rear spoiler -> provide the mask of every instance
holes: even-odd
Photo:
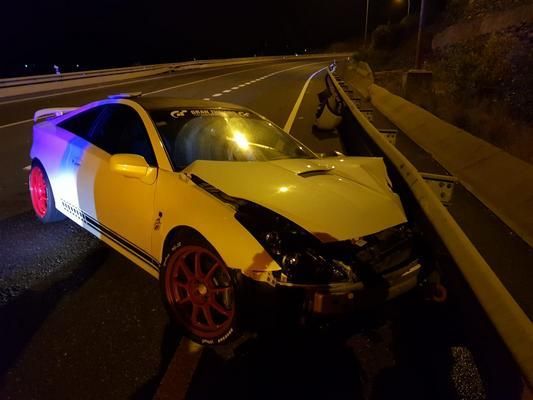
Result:
[[[56,108],[48,108],[39,110],[35,112],[33,120],[36,122],[41,119],[60,116],[77,109],[77,107],[60,107]]]

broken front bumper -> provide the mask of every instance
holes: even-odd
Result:
[[[284,302],[293,302],[292,298],[299,302],[305,312],[320,315],[332,315],[346,313],[384,303],[416,287],[419,282],[419,275],[422,268],[420,262],[416,260],[401,268],[384,275],[382,280],[372,285],[366,285],[362,282],[350,283],[336,283],[324,285],[296,284],[276,282],[276,290]]]

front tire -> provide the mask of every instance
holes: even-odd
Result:
[[[184,240],[175,240],[166,257],[161,271],[160,280],[163,300],[172,320],[182,327],[188,337],[201,344],[214,345],[229,343],[238,336],[237,322],[238,318],[237,309],[237,286],[232,273],[212,246],[202,238],[196,237],[190,237]]]
[[[55,201],[50,183],[46,173],[42,165],[36,160],[32,165],[29,176],[29,187],[32,204],[36,217],[43,223],[48,223],[63,220],[66,218],[55,208]]]

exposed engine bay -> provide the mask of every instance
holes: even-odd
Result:
[[[383,275],[406,266],[418,257],[415,248],[415,235],[406,223],[363,237],[340,241],[322,241],[312,234],[280,215],[254,203],[243,201],[237,208],[236,218],[264,247],[282,269],[274,273],[276,281],[300,284],[325,284],[345,282],[361,282],[370,287],[377,285],[382,281]]]

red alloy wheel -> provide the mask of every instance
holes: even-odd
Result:
[[[227,333],[232,324],[235,314],[234,289],[228,269],[220,258],[213,252],[201,246],[187,245],[179,249],[170,257],[166,272],[165,286],[164,286],[166,298],[174,313],[186,329],[194,335],[204,339],[212,339],[220,337]]]
[[[34,166],[31,170],[29,180],[29,182],[32,204],[35,212],[39,218],[43,218],[46,214],[48,209],[48,200],[47,185],[43,171],[39,166]]]

